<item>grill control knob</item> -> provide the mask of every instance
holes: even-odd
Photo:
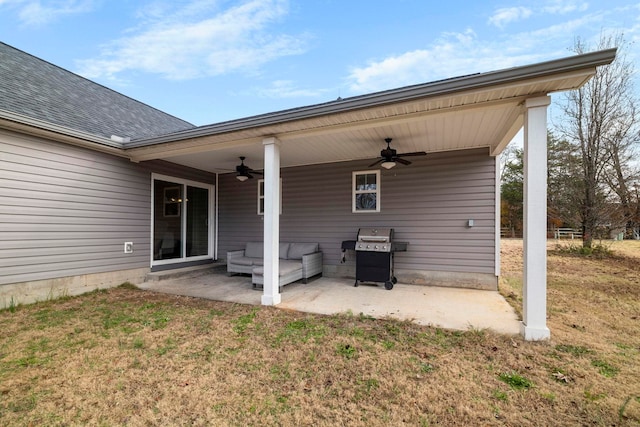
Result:
[[[370,249],[370,245],[367,245],[366,248],[369,249]]]
[[[376,250],[378,250],[379,249],[377,245],[375,245],[374,248]]]
[[[386,244],[385,246],[384,244],[382,247],[383,250],[386,250],[387,248]]]

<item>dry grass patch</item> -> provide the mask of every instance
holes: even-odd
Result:
[[[0,421],[7,426],[40,425],[363,425],[638,425],[640,421],[640,343],[637,331],[640,312],[637,262],[639,251],[614,260],[585,259],[551,252],[549,258],[549,324],[553,334],[551,342],[533,343],[483,330],[451,331],[348,313],[338,316],[324,316],[159,294],[125,287],[54,301],[0,311]],[[504,277],[501,291],[517,305],[521,295],[521,241],[506,241],[503,249]]]
[[[640,425],[640,289],[640,241],[603,242],[607,255],[580,256],[575,249],[580,242],[550,240],[548,244],[548,325],[552,332],[551,355],[558,361],[552,368],[555,378],[572,386],[577,390],[582,389],[584,401],[589,401],[601,408],[618,414],[619,419],[610,421],[615,425]],[[500,291],[510,300],[521,306],[522,290],[522,240],[504,240],[502,247],[503,266]]]

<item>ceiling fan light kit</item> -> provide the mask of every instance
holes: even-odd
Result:
[[[379,164],[384,168],[388,170],[396,166],[397,163],[400,163],[404,165],[410,165],[411,162],[402,158],[402,157],[415,156],[422,156],[428,154],[423,151],[419,152],[403,153],[397,153],[397,151],[389,146],[393,138],[385,138],[385,142],[387,143],[387,147],[380,151],[380,158],[375,162],[368,166],[372,167]]]
[[[246,157],[240,155],[241,164],[235,167],[237,173],[236,177],[239,181],[243,182],[249,179],[254,178],[252,174],[262,175],[262,172],[256,171],[245,165],[244,161]]]
[[[385,161],[380,165],[384,168],[388,170],[396,166],[396,163],[391,161]]]

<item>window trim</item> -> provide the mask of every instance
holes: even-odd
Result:
[[[381,202],[380,198],[381,190],[381,181],[380,183],[381,175],[380,170],[365,170],[361,171],[356,171],[352,172],[352,213],[375,213],[380,212],[381,208]],[[368,210],[360,210],[356,209],[356,196],[359,194],[375,194],[376,198],[376,208]],[[357,177],[361,175],[376,175],[376,186],[375,190],[362,190],[358,191],[356,188],[357,181]]]
[[[264,210],[261,210],[261,203],[264,199],[264,194],[261,194],[261,186],[264,182],[264,178],[260,178],[257,182],[257,215],[264,216]],[[280,199],[279,214],[282,215],[282,179],[280,176],[279,180],[280,190]],[[265,188],[263,184],[262,187]]]

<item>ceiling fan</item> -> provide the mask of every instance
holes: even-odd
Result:
[[[240,155],[241,164],[236,166],[236,171],[237,173],[236,178],[240,181],[244,181],[254,178],[252,174],[262,175],[263,173],[252,169],[244,164],[245,157]]]
[[[417,156],[422,156],[428,154],[423,151],[417,152],[403,153],[399,153],[394,149],[389,146],[393,138],[385,138],[385,142],[387,143],[387,147],[380,151],[380,156],[382,157],[375,162],[368,166],[372,167],[380,163],[382,167],[386,169],[390,169],[394,167],[396,163],[400,163],[406,165],[412,164],[411,162],[402,158],[402,157]]]

